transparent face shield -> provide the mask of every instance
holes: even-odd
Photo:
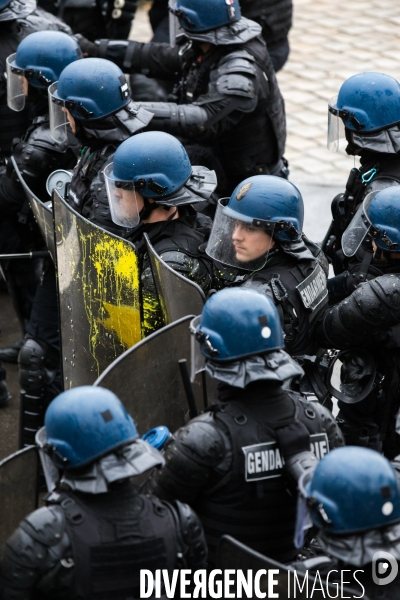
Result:
[[[194,383],[197,373],[201,372],[205,370],[206,359],[201,350],[201,346],[199,341],[196,336],[196,331],[201,321],[201,314],[192,320],[190,324],[191,342],[191,382]]]
[[[16,52],[8,57],[6,61],[7,83],[7,104],[9,108],[17,112],[21,111],[25,108],[26,98],[28,95],[28,80],[25,76],[24,70],[11,65],[15,60]]]
[[[338,151],[339,147],[340,139],[345,139],[345,128],[339,111],[334,107],[337,102],[338,96],[334,96],[329,100],[328,105],[328,127],[327,146],[330,151],[334,153]]]
[[[57,91],[58,81],[49,86],[48,91],[50,126],[51,137],[58,143],[64,143],[67,139],[67,128],[69,124],[68,116],[69,116],[65,101],[55,97],[54,93]]]
[[[170,45],[172,48],[176,46],[176,40],[177,36],[185,32],[185,30],[181,27],[178,16],[176,6],[177,3],[176,0],[169,0],[168,4],[169,10],[169,27]]]
[[[109,163],[104,169],[104,174],[112,221],[121,226],[127,228],[132,228],[138,225],[140,220],[136,193],[133,182],[125,182],[117,181],[110,177],[113,170],[113,163]]]
[[[169,0],[169,27],[170,45],[173,49],[176,45],[176,37],[179,30],[179,22],[177,16],[172,11],[176,5],[176,0]]]
[[[35,435],[35,442],[38,449],[39,454],[45,478],[47,488],[49,493],[53,491],[57,486],[60,479],[60,473],[55,465],[46,451],[47,440],[45,427],[40,428]]]
[[[359,207],[352,220],[343,234],[341,243],[343,252],[346,257],[351,257],[355,255],[358,249],[364,240],[368,233],[370,233],[373,226],[367,216],[367,210],[372,200],[379,191],[375,191],[369,193]]]
[[[224,211],[229,198],[219,200],[213,226],[207,246],[206,253],[213,259],[226,265],[250,271],[256,271],[262,269],[267,262],[269,253],[274,244],[272,239],[274,233],[275,223],[268,222],[259,227],[253,223],[257,220],[248,223],[227,215]]]

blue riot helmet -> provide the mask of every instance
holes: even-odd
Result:
[[[7,68],[7,103],[12,110],[19,111],[23,110],[28,92],[28,85],[43,90],[47,89],[49,85],[58,80],[61,73],[66,66],[82,57],[82,53],[78,44],[75,39],[65,33],[57,31],[38,31],[27,36],[19,45],[16,52],[8,57],[6,62]]]
[[[375,451],[360,447],[343,447],[334,450],[326,455],[318,464],[310,483],[306,484],[304,491],[312,521],[315,525],[328,533],[345,535],[383,527],[400,521],[400,495],[395,471],[387,459]]]
[[[141,133],[126,140],[117,148],[112,162],[105,166],[104,172],[112,219],[115,223],[125,227],[132,227],[138,224],[140,218],[146,219],[152,210],[161,205],[168,207],[206,201],[210,197],[217,184],[215,172],[200,166],[192,166],[184,146],[173,136],[163,132],[154,131]],[[144,206],[139,214],[136,194],[140,194],[144,202]]]
[[[191,322],[192,344],[192,378],[205,367],[211,376],[238,387],[244,387],[249,383],[258,379],[265,379],[281,381],[303,373],[302,369],[283,351],[284,345],[283,333],[278,312],[272,300],[264,293],[248,288],[229,288],[217,292],[207,300],[202,313]]]
[[[53,460],[58,467],[65,468],[79,468],[138,438],[138,434],[135,424],[120,401],[114,393],[101,387],[81,386],[63,392],[53,400],[46,411],[45,422],[47,445]]]
[[[175,1],[170,2],[170,11],[177,16],[181,27],[187,32],[192,33],[206,32],[238,21],[241,17],[241,10],[238,0],[203,0],[200,2],[197,0],[179,0]]]
[[[208,42],[215,45],[224,45],[244,43],[261,33],[261,26],[241,16],[241,10],[238,0],[191,0],[169,0],[169,9],[172,16],[170,20],[170,37],[172,45],[182,37],[201,42]]]
[[[247,179],[237,186],[229,199],[223,199],[219,201],[212,230],[206,250],[207,254],[214,259],[224,264],[252,271],[261,269],[267,263],[269,251],[278,243],[290,244],[301,240],[304,216],[304,209],[303,200],[300,192],[293,184],[286,180],[275,176],[265,175],[258,175]],[[245,231],[247,238],[247,242],[242,242],[240,238]],[[265,237],[259,235],[261,229]]]
[[[339,147],[339,140],[346,138],[350,143],[350,147],[366,148],[377,152],[390,153],[396,153],[400,151],[400,134],[398,125],[400,121],[400,84],[393,77],[380,73],[369,72],[357,74],[351,77],[342,84],[338,95],[330,99],[328,106],[328,148],[335,153]],[[354,153],[350,148],[347,153]]]
[[[102,119],[119,111],[130,102],[129,88],[125,76],[118,66],[108,60],[97,58],[88,58],[83,61],[79,61],[69,65],[63,70],[58,81],[49,87],[49,105],[51,134],[54,139],[61,143],[67,138],[68,115],[79,121],[91,122]]]
[[[400,213],[399,209],[400,197],[400,190],[399,186],[392,186],[379,191],[374,191],[368,194],[358,209],[352,220],[345,231],[342,238],[342,245],[343,253],[348,257],[354,256],[362,243],[367,237],[371,238],[381,250],[392,253],[400,252]]]
[[[142,474],[152,468],[163,464],[164,460],[157,450],[139,438],[135,424],[123,405],[114,393],[104,388],[91,386],[81,386],[63,392],[52,401],[45,414],[45,426],[36,433],[36,440],[48,488],[51,492],[60,482],[64,482],[72,489],[93,494],[107,492],[109,483]]]

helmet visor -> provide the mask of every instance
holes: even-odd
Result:
[[[9,108],[17,112],[22,111],[25,107],[26,98],[28,95],[28,81],[24,74],[24,70],[13,66],[14,60],[15,62],[16,52],[8,57],[6,61],[7,81],[7,103]]]
[[[197,373],[201,372],[205,370],[205,357],[201,351],[201,345],[196,336],[197,329],[201,321],[201,314],[192,320],[190,324],[191,342],[191,382],[194,383]]]
[[[104,169],[104,174],[109,205],[110,207],[112,221],[121,226],[127,228],[132,228],[138,225],[140,220],[136,192],[132,181],[119,181],[114,178],[113,173],[113,163],[109,163]]]
[[[354,256],[369,232],[371,231],[372,225],[367,215],[367,210],[372,200],[378,192],[375,191],[368,194],[362,203],[359,207],[352,220],[343,234],[342,239],[342,249],[345,256],[350,257]]]
[[[38,449],[39,454],[48,492],[51,493],[57,486],[59,482],[60,477],[60,473],[52,460],[48,454],[46,450],[47,440],[46,432],[46,428],[44,426],[38,430],[35,436],[35,443]]]
[[[345,128],[342,120],[339,114],[339,111],[334,107],[337,102],[338,96],[334,96],[329,100],[328,105],[328,129],[327,146],[330,151],[334,153],[338,151],[339,147],[340,139],[345,139]]]
[[[52,138],[59,143],[64,143],[67,139],[67,127],[69,123],[68,117],[69,113],[65,105],[65,101],[58,98],[55,94],[58,86],[58,81],[49,86],[48,91],[50,125],[50,133]]]
[[[177,17],[173,12],[176,4],[176,0],[169,0],[169,29],[170,45],[173,49],[176,45],[176,36],[180,31],[180,27],[179,22]]]
[[[273,237],[275,224],[270,222],[264,226],[256,226],[252,217],[245,221],[225,213],[229,198],[219,200],[213,226],[206,250],[207,254],[213,259],[226,265],[250,271],[257,271],[264,267],[267,262],[269,253],[273,246]]]

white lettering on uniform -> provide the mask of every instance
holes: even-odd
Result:
[[[247,470],[249,474],[253,474],[254,472],[254,457],[253,453],[250,453],[249,451],[247,459]]]

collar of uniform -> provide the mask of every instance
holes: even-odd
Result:
[[[261,416],[264,419],[270,420],[274,423],[284,421],[294,416],[295,412],[294,404],[292,399],[283,389],[280,383],[263,380],[250,383],[245,389],[239,388],[220,382],[218,385],[218,401],[223,402],[232,401],[241,403],[250,409],[256,418]]]
[[[360,532],[348,535],[329,535],[326,531],[320,530],[317,538],[319,543],[325,552],[349,565],[361,567],[372,562],[375,553],[379,551],[383,548],[399,561],[400,559],[400,523],[396,523],[383,528],[378,528],[365,532]]]

